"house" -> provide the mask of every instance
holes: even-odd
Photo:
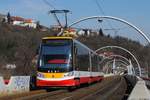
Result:
[[[16,65],[14,64],[7,64],[6,67],[6,69],[15,69],[16,67]]]
[[[14,26],[15,25],[26,27],[36,28],[37,26],[37,22],[31,19],[27,19],[17,16],[11,16],[11,22]]]

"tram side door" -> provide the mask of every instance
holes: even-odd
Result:
[[[90,65],[88,69],[88,70],[90,74],[91,77],[92,75],[92,52],[89,51],[89,65]]]
[[[76,45],[74,45],[74,49],[73,52],[74,50],[73,55],[73,67],[75,68],[72,68],[76,71],[76,75],[74,76],[79,77],[80,75],[79,67],[78,60],[78,49]]]

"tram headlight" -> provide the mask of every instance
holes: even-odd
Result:
[[[71,72],[64,74],[64,77],[73,76],[74,74],[74,72]]]
[[[44,75],[41,73],[37,73],[37,76],[41,78],[44,78]]]

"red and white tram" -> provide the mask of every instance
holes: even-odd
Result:
[[[99,81],[103,79],[103,74],[101,71],[102,68],[100,67],[98,63],[101,59],[101,57],[93,51],[83,44],[76,40],[71,37],[46,37],[42,39],[42,42],[40,46],[38,62],[37,67],[36,86],[39,87],[68,87],[77,86],[81,84],[90,83],[97,81]]]

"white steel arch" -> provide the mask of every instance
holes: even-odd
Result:
[[[130,64],[128,64],[124,61],[122,60],[115,60],[117,62],[121,62],[122,66],[123,64],[125,68],[126,67],[127,70],[127,66]],[[112,60],[111,60],[105,63],[107,64],[104,65],[107,65],[113,62],[114,60],[114,59]]]
[[[115,60],[117,62],[123,62],[120,64],[125,65],[126,69],[128,69],[128,66],[132,64],[130,63],[129,65],[125,62],[122,60]],[[111,60],[105,63],[108,65],[110,62],[111,64],[114,60]],[[133,66],[132,71],[134,76],[135,75],[135,71]]]
[[[144,37],[148,42],[150,45],[150,40],[147,35],[134,25],[125,20],[123,20],[123,19],[111,16],[90,16],[92,17],[87,17],[80,19],[79,20],[75,22],[68,26],[70,27],[83,21],[90,19],[96,19],[103,18],[115,20],[123,23],[128,25],[134,29]]]
[[[128,59],[126,57],[119,55],[118,55],[114,54],[116,55],[111,55],[108,57],[118,57],[122,58],[128,62],[129,63],[130,63]]]
[[[105,46],[100,48],[94,51],[97,52],[103,49],[110,48],[117,48],[122,50],[128,53],[133,57],[136,62],[138,66],[139,72],[139,76],[141,76],[141,68],[139,63],[135,56],[128,50],[122,47],[118,46]]]
[[[121,62],[125,65],[127,66],[130,65],[125,62],[126,61],[121,60],[115,60],[117,62]],[[107,64],[112,62],[115,61],[113,60],[115,59],[111,60],[105,63],[107,63]]]
[[[104,60],[109,59],[114,59],[110,57],[117,57],[122,58],[127,62],[130,64],[129,60],[125,57],[120,55],[110,55],[110,56],[103,58],[99,63],[99,64],[103,63]],[[127,64],[127,63],[126,62],[126,64]]]

